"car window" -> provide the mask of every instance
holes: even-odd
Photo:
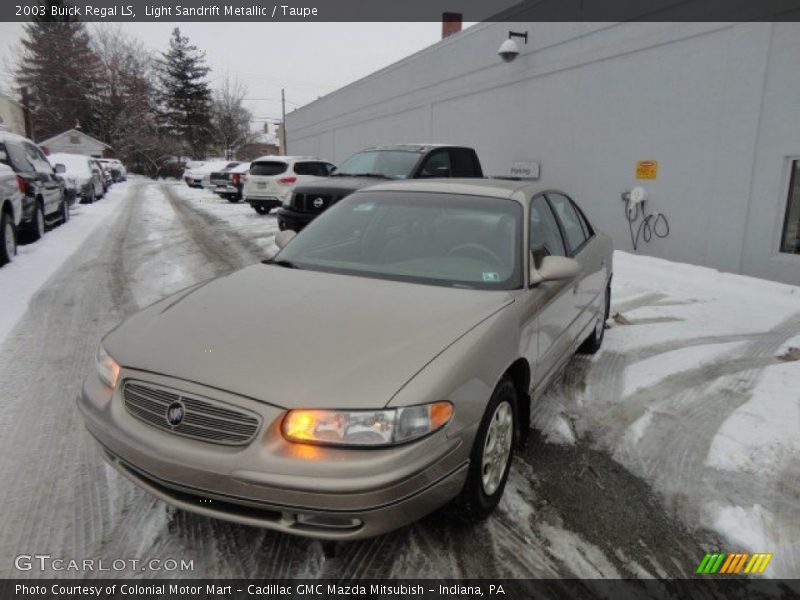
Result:
[[[412,170],[419,159],[419,153],[402,150],[368,150],[357,153],[346,160],[338,169],[336,175],[362,175],[366,174],[381,175],[385,177],[402,179],[410,176]]]
[[[562,227],[568,244],[572,253],[581,247],[587,238],[577,213],[569,198],[560,193],[548,193],[547,196],[551,203]]]
[[[451,165],[450,154],[448,150],[440,150],[432,153],[426,160],[420,174],[420,178],[433,177],[451,177]]]
[[[480,177],[482,174],[476,165],[475,156],[471,150],[460,148],[453,148],[449,150],[451,166],[450,176],[455,178],[460,177],[464,177],[468,178],[475,177]]]
[[[259,162],[252,162],[250,169],[250,175],[263,176],[270,176],[279,175],[285,172],[288,166],[287,163],[279,161],[261,161]]]
[[[297,162],[294,166],[294,172],[299,175],[305,175],[325,177],[328,175],[328,169],[325,163],[319,162]]]
[[[28,160],[36,172],[46,174],[53,174],[53,169],[49,162],[42,152],[38,148],[33,145],[28,143],[23,144]]]
[[[530,248],[535,268],[539,268],[544,257],[549,256],[566,256],[565,247],[558,224],[550,207],[543,195],[538,195],[532,200],[530,214]]]
[[[1,163],[7,165],[11,168],[11,159],[6,149],[4,144],[0,144],[0,154],[4,155],[4,156],[0,162]]]
[[[10,164],[14,167],[16,171],[23,172],[30,172],[34,171],[34,167],[29,160],[25,151],[19,143],[7,143],[6,148],[9,156],[11,160]]]
[[[590,238],[594,235],[594,231],[580,208],[573,202],[571,203],[578,217],[586,238],[586,239]]]

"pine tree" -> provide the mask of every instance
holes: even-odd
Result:
[[[211,91],[206,77],[211,69],[205,64],[204,56],[195,46],[190,44],[188,37],[182,36],[178,28],[174,28],[168,51],[163,53],[158,65],[164,130],[184,143],[188,153],[195,158],[203,158],[212,137],[211,118]]]
[[[22,40],[22,51],[18,59],[15,73],[17,85],[27,87],[29,91],[33,135],[36,140],[42,140],[67,130],[79,123],[86,132],[91,134],[96,122],[94,108],[95,87],[100,75],[100,64],[90,45],[90,37],[84,23],[77,22],[40,20],[24,24],[25,35]]]

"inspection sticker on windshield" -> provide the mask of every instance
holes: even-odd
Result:
[[[495,272],[483,272],[482,274],[484,283],[485,282],[496,282],[500,281],[499,273]]]

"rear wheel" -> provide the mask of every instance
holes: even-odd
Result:
[[[36,203],[34,218],[26,229],[26,237],[29,241],[34,242],[40,239],[45,234],[45,217],[43,205],[39,202]]]
[[[17,251],[16,242],[16,233],[13,221],[11,215],[7,212],[3,212],[0,216],[0,266],[11,262]]]
[[[260,204],[254,204],[253,207],[256,212],[260,215],[265,215],[269,214],[270,210],[266,205]]]
[[[236,195],[228,195],[227,198],[229,202],[233,203],[237,203],[241,200],[240,196]]]
[[[606,322],[609,316],[610,308],[610,300],[611,290],[609,284],[606,289],[604,296],[602,311],[596,318],[595,325],[592,332],[579,348],[578,352],[584,354],[595,354],[601,348],[604,336]]]
[[[458,517],[469,522],[477,522],[487,518],[496,507],[502,497],[510,468],[516,435],[517,395],[515,386],[510,378],[504,377],[495,388],[480,425],[473,444],[467,478],[461,493],[454,503]]]

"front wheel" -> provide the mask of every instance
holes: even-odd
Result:
[[[12,261],[17,252],[15,227],[10,214],[4,211],[0,216],[0,266],[4,265]]]
[[[254,204],[253,207],[256,212],[260,215],[265,215],[269,214],[270,210],[266,205],[260,204]]]
[[[228,194],[227,199],[230,203],[237,203],[241,200],[240,196],[234,195],[229,195]]]
[[[61,204],[60,211],[60,219],[62,224],[68,222],[70,217],[70,211],[68,202],[65,197]]]
[[[458,517],[468,522],[478,522],[487,518],[496,507],[502,497],[510,469],[516,437],[517,395],[515,386],[510,378],[504,377],[498,384],[493,393],[481,422],[473,444],[467,478],[461,493],[456,500],[455,505]]]

